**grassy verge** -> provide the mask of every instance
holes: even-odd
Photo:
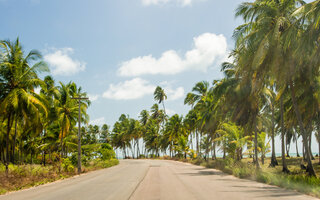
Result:
[[[212,160],[206,161],[202,159],[173,159],[175,160],[192,163],[192,164],[199,165],[209,168],[214,168],[235,176],[241,178],[248,179],[272,185],[275,185],[284,188],[295,190],[302,193],[314,196],[320,198],[320,166],[317,159],[314,162],[314,167],[318,177],[309,177],[305,171],[306,170],[301,170],[300,165],[302,163],[302,158],[288,158],[287,161],[290,172],[290,174],[282,173],[281,160],[282,159],[278,158],[279,165],[274,168],[269,168],[270,158],[266,158],[265,164],[261,165],[261,170],[256,170],[252,162],[252,159],[246,158],[241,161],[235,161],[232,159],[223,159],[219,158],[216,160]]]
[[[0,194],[4,194],[8,192],[13,191],[19,190],[35,186],[40,185],[62,179],[68,178],[73,176],[77,174],[74,166],[68,164],[68,162],[64,162],[62,165],[62,169],[59,174],[59,169],[58,165],[40,166],[42,165],[9,165],[9,175],[7,178],[5,174],[5,166],[0,164]],[[84,173],[91,171],[111,167],[120,163],[117,159],[106,160],[102,160],[98,159],[83,167],[82,169]]]

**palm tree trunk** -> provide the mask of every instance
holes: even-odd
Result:
[[[304,144],[303,140],[303,136],[302,138],[302,148],[303,160],[306,161],[306,156]]]
[[[138,138],[136,142],[137,148],[137,159],[141,158],[140,157],[140,153],[139,144],[139,140]]]
[[[307,170],[310,176],[316,176],[312,163],[311,156],[310,151],[309,153],[308,142],[306,132],[304,127],[300,111],[297,104],[294,87],[293,86],[293,82],[294,81],[290,80],[290,86],[292,101],[293,105],[296,115],[300,129],[303,138],[304,138],[303,142],[306,149],[306,155],[308,166],[307,165]]]
[[[12,163],[15,164],[15,147],[16,143],[17,129],[17,118],[15,121],[15,132],[13,140],[13,144],[12,155]]]
[[[130,150],[131,148],[132,158],[135,159],[134,151],[135,145],[133,145],[135,144],[131,145],[131,146]],[[133,144],[133,141],[132,142]],[[132,148],[132,146],[133,146],[133,147]]]
[[[191,145],[190,147],[193,151],[193,139],[192,141],[193,136],[192,135],[192,131],[190,134],[190,145]]]
[[[281,117],[280,115],[281,125],[281,146],[282,160],[282,164],[283,168],[282,171],[286,173],[289,173],[290,171],[288,169],[285,156],[285,130],[284,126],[283,111],[284,113],[283,106],[283,98],[281,95],[280,102],[280,113]]]
[[[213,142],[213,152],[212,159],[215,160],[216,158],[216,142]]]
[[[6,160],[5,164],[6,172],[6,177],[8,177],[8,173],[9,159],[9,137],[11,128],[10,123],[11,125],[11,113],[8,114],[7,128],[6,143]]]
[[[164,109],[164,113],[166,116],[165,104],[164,106],[164,101],[162,101],[162,104]]]
[[[289,153],[290,149],[290,142],[288,143],[286,143],[286,154],[288,155],[286,155],[289,159],[290,157]]]
[[[275,119],[274,114],[274,106],[272,102],[272,137],[271,135],[272,141],[272,153],[270,167],[274,167],[278,165],[278,162],[276,158],[275,151],[275,135],[274,130],[275,126],[274,123]]]
[[[311,159],[314,160],[315,160],[315,159],[313,155],[311,147],[311,144],[312,140],[311,142],[312,136],[312,130],[309,135],[309,143],[308,147],[309,145],[309,150],[311,155]]]
[[[199,136],[197,132],[197,129],[196,132],[196,142],[197,154],[197,158],[200,154],[199,147]]]
[[[61,171],[62,160],[63,154],[63,131],[61,131],[60,145],[61,149],[60,153],[59,166],[59,174]]]
[[[298,138],[296,138],[296,151],[297,157],[300,157],[298,147],[298,140],[297,142]]]
[[[170,157],[172,158],[173,157],[172,152],[172,148],[173,142],[171,140],[170,149]]]
[[[260,166],[258,156],[258,143],[257,139],[258,141],[257,126],[257,121],[256,117],[255,117],[253,125],[254,125],[255,137],[254,141],[255,149],[255,159],[256,169],[260,169]]]

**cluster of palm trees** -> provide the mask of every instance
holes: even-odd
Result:
[[[183,153],[186,155],[188,151],[188,140],[182,117],[176,114],[169,118],[165,113],[165,109],[160,109],[158,104],[154,104],[150,111],[144,110],[140,111],[139,120],[134,119],[122,114],[117,122],[114,124],[111,136],[111,144],[116,148],[122,150],[122,153],[125,158],[130,157],[136,158],[152,156],[153,157],[159,156],[161,152],[166,152],[169,150],[171,156]],[[158,86],[155,91],[154,96],[156,101],[164,106],[164,100],[166,99],[166,95],[163,89]],[[185,147],[181,149],[182,145]]]
[[[139,147],[139,138],[143,139],[145,150],[141,153],[138,148],[136,155],[139,156],[147,152],[157,155],[162,151],[165,155],[168,149],[171,155],[189,154],[194,153],[198,156],[208,157],[209,153],[215,158],[217,147],[223,151],[224,157],[227,155],[240,160],[245,152],[253,158],[257,168],[259,168],[259,154],[262,162],[270,148],[272,153],[270,166],[278,165],[275,150],[275,136],[280,133],[283,172],[289,172],[286,161],[291,142],[295,142],[298,149],[298,138],[302,139],[302,150],[308,174],[315,177],[312,161],[314,157],[311,150],[311,144],[314,134],[320,145],[320,61],[319,57],[320,49],[320,1],[317,0],[307,4],[301,0],[256,0],[252,2],[245,2],[238,6],[235,16],[243,18],[244,23],[236,28],[233,35],[236,42],[235,47],[230,55],[234,62],[222,63],[222,70],[225,76],[220,80],[214,80],[211,86],[208,82],[204,81],[197,83],[185,99],[185,104],[192,106],[189,112],[184,118],[177,115],[168,118],[164,110],[160,110],[156,103],[149,112],[145,110],[141,112],[139,121],[122,115],[114,127],[112,141],[114,146],[123,150],[124,155],[128,155],[125,149]],[[164,102],[166,95],[160,87],[155,90],[155,99],[159,104]],[[267,142],[267,138],[270,138],[271,145]]]
[[[18,38],[13,42],[6,40],[0,41],[0,146],[0,159],[5,166],[7,173],[9,163],[18,164],[26,162],[33,162],[33,159],[42,156],[42,161],[44,165],[48,154],[51,161],[58,160],[65,156],[71,151],[75,151],[76,133],[74,129],[78,119],[78,102],[72,97],[86,96],[85,92],[73,82],[66,84],[60,82],[56,87],[55,82],[51,76],[47,76],[43,79],[39,78],[39,73],[49,71],[47,65],[42,59],[41,55],[38,51],[33,50],[26,54],[23,49]],[[81,101],[81,116],[83,122],[88,122],[88,117],[86,111],[91,101]],[[41,90],[37,94],[36,90]]]

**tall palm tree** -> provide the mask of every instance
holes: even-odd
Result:
[[[168,140],[170,147],[170,152],[171,158],[173,154],[172,153],[174,144],[178,142],[179,138],[180,135],[185,136],[186,136],[186,133],[183,124],[183,118],[177,114],[176,114],[169,118],[168,122],[165,127],[164,136],[169,139]]]
[[[76,124],[78,116],[78,108],[77,101],[71,98],[77,95],[78,97],[76,85],[73,83],[63,84],[61,81],[60,84],[59,88],[60,94],[59,99],[55,102],[57,110],[57,116],[60,126],[59,139],[60,137],[60,149],[61,147],[60,156],[60,164],[64,154],[64,144],[63,142],[65,137],[67,136],[72,132],[73,128]],[[87,106],[81,106],[82,113],[85,113],[86,107]]]
[[[40,72],[49,71],[47,66],[41,59],[41,55],[38,51],[32,50],[26,56],[18,38],[14,43],[8,40],[0,41],[0,45],[2,52],[0,75],[1,84],[0,109],[1,115],[6,116],[7,125],[6,142],[6,172],[8,175],[9,155],[9,138],[11,129],[13,122],[18,120],[18,116],[22,116],[27,119],[30,113],[38,113],[38,111],[43,112],[47,115],[47,109],[45,101],[41,96],[34,93],[34,88],[43,85],[43,81],[38,78],[38,73]],[[34,63],[31,67],[30,63]]]
[[[277,84],[276,88],[279,91],[289,87],[291,93],[292,105],[293,105],[301,133],[305,138],[307,136],[296,98],[295,86],[294,79],[300,75],[302,71],[299,70],[300,65],[293,53],[297,48],[296,39],[291,39],[299,37],[300,30],[299,23],[295,23],[296,19],[293,14],[299,4],[303,5],[305,1],[299,0],[258,0],[254,2],[245,2],[238,7],[236,14],[238,16],[242,16],[246,23],[243,25],[238,27],[235,33],[238,45],[247,46],[255,46],[256,52],[252,57],[252,70],[258,74],[259,87],[263,87],[264,81],[269,76],[273,76]],[[315,175],[312,165],[310,154],[308,153],[308,170],[310,175]],[[283,171],[288,171],[285,164],[285,158],[283,158]],[[308,146],[305,139],[305,146]]]
[[[166,96],[164,89],[159,86],[157,86],[154,92],[154,99],[160,104],[162,103],[164,111],[165,116],[166,114],[166,112],[164,102],[167,98],[167,94]]]

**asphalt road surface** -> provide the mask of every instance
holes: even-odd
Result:
[[[204,200],[230,200],[267,199],[309,200],[315,198],[298,193],[294,191],[287,190],[272,186],[247,180],[239,179],[216,170],[179,162],[172,161],[150,160],[122,160],[118,166],[93,172],[65,180],[59,181],[25,190],[11,193],[6,195],[0,196],[0,200],[92,200],[156,200],[160,199],[167,200],[191,200],[195,199]]]

